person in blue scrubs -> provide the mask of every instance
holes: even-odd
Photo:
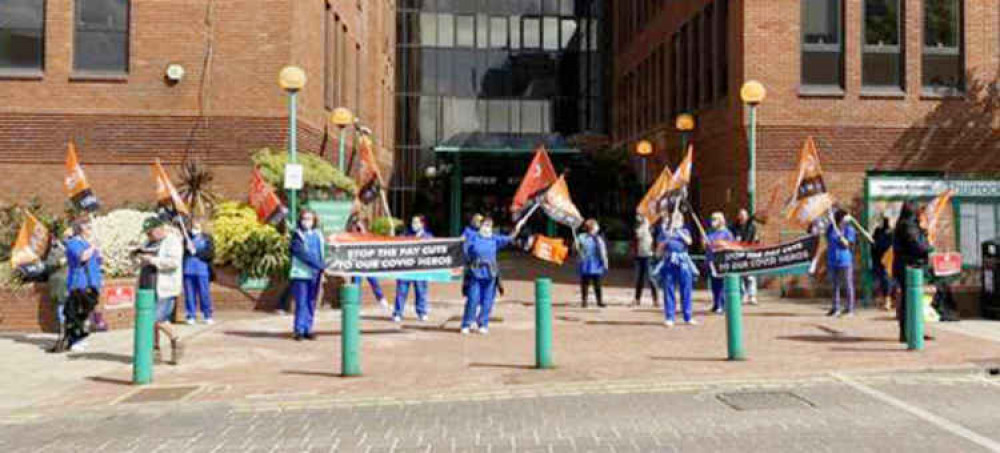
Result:
[[[370,276],[365,278],[368,283],[377,302],[382,309],[389,310],[389,305],[377,278]],[[357,233],[367,233],[368,230],[366,225],[365,220],[360,219],[352,225],[351,230]],[[352,277],[352,284],[357,285],[359,292],[361,289],[361,277]]]
[[[73,351],[82,351],[85,345],[83,341],[89,334],[86,330],[85,324],[91,313],[98,304],[100,292],[103,285],[102,258],[99,248],[93,244],[93,227],[88,218],[80,218],[73,223],[73,236],[65,243],[68,268],[66,284],[69,295],[64,314],[66,323],[66,346]]]
[[[725,218],[723,212],[714,212],[711,217],[711,226],[712,230],[707,234],[706,255],[706,259],[710,266],[714,257],[714,249],[717,241],[734,241],[734,236],[727,227]],[[712,312],[719,314],[723,312],[725,305],[724,282],[722,277],[717,276],[713,270],[709,277],[713,300]]]
[[[189,240],[187,241],[183,264],[184,292],[187,324],[195,324],[199,305],[202,315],[203,322],[210,325],[214,323],[211,295],[211,264],[214,257],[214,243],[211,236],[203,232],[203,221],[194,221],[191,227]]]
[[[854,258],[852,248],[857,241],[857,233],[850,221],[850,217],[844,210],[837,210],[834,216],[834,223],[827,228],[826,235],[828,246],[828,267],[832,281],[833,289],[833,305],[827,316],[850,316],[854,315],[855,296],[853,270]],[[841,307],[841,289],[846,291],[847,302]]]
[[[484,217],[478,213],[474,213],[471,218],[469,225],[466,226],[462,234],[465,244],[468,244],[473,237],[478,233]],[[468,289],[472,279],[470,264],[466,258],[465,266],[463,272],[462,291],[462,295],[468,302]]]
[[[576,242],[579,260],[578,267],[582,300],[582,307],[586,308],[588,304],[588,287],[593,284],[598,307],[607,307],[603,300],[601,278],[607,273],[608,265],[608,258],[606,242],[599,234],[600,230],[599,225],[595,219],[588,219],[584,224],[584,233],[578,235]]]
[[[299,215],[298,227],[293,234],[291,242],[292,266],[290,275],[291,283],[291,292],[296,302],[296,307],[293,327],[295,340],[300,341],[304,339],[314,340],[315,336],[312,331],[318,293],[322,280],[325,267],[325,241],[318,228],[318,221],[314,212],[304,208]]]
[[[428,320],[429,311],[428,302],[428,283],[425,281],[414,281],[401,279],[397,280],[396,295],[393,317],[394,322],[398,323],[402,322],[404,314],[405,304],[409,294],[410,287],[414,287],[415,299],[415,310],[420,321],[424,322]],[[432,238],[433,236],[430,232],[426,230],[426,223],[423,215],[417,215],[412,218],[410,231],[405,236],[423,239]]]
[[[698,275],[697,269],[689,255],[688,250],[693,241],[690,229],[685,226],[683,214],[678,210],[673,213],[668,228],[660,230],[658,241],[660,245],[664,262],[661,268],[660,275],[661,285],[664,289],[665,295],[665,303],[664,307],[665,319],[664,324],[668,327],[673,327],[675,323],[677,289],[680,293],[682,310],[685,323],[689,325],[697,325],[692,316],[692,295],[694,278]]]
[[[488,334],[489,319],[496,296],[496,278],[498,273],[497,252],[501,249],[511,244],[523,225],[518,224],[511,235],[496,235],[493,231],[493,219],[487,216],[482,222],[479,231],[465,242],[464,249],[471,271],[471,279],[468,290],[468,297],[463,314],[461,332],[464,336],[477,327],[480,334]]]

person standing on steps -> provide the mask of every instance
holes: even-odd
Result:
[[[316,214],[312,210],[304,209],[299,213],[298,226],[293,233],[290,246],[292,258],[292,265],[290,274],[291,286],[291,293],[296,302],[293,329],[293,338],[297,341],[304,339],[315,340],[315,336],[312,330],[317,299],[325,268],[325,241],[319,230]]]
[[[602,295],[601,279],[608,271],[608,258],[606,242],[599,234],[601,228],[595,219],[589,219],[583,223],[584,232],[577,236],[576,246],[579,256],[578,271],[580,279],[582,302],[582,307],[586,308],[588,304],[588,288],[592,283],[595,293],[598,307],[606,307]]]
[[[833,286],[833,306],[826,316],[852,316],[854,312],[855,298],[853,270],[853,255],[852,248],[857,240],[857,233],[851,223],[851,217],[843,210],[837,210],[834,216],[834,223],[827,228],[826,235],[828,246],[828,266]],[[847,304],[841,307],[841,288],[846,292]]]
[[[643,215],[638,215],[636,219],[637,223],[635,234],[635,264],[636,270],[635,293],[633,302],[633,306],[639,307],[644,287],[649,286],[654,306],[658,306],[658,296],[655,283],[654,284],[655,277],[651,275],[652,263],[654,248],[654,236],[647,219]]]
[[[191,236],[187,243],[183,263],[183,281],[187,324],[195,324],[199,304],[203,318],[203,322],[210,325],[214,323],[212,302],[211,298],[212,262],[214,258],[214,243],[211,236],[203,232],[203,220],[195,220],[191,227]]]
[[[171,347],[171,360],[174,365],[179,364],[184,351],[184,345],[170,323],[175,307],[177,298],[181,295],[183,287],[183,264],[184,248],[183,241],[160,217],[150,217],[143,223],[143,229],[147,236],[147,241],[138,252],[141,267],[140,274],[140,287],[154,287],[156,294],[156,309],[154,341],[154,350],[159,358],[160,354],[160,332],[168,337]],[[155,284],[149,285],[152,280]]]
[[[735,239],[733,235],[726,226],[725,215],[721,212],[714,212],[711,216],[711,230],[707,236],[707,243],[705,247],[706,253],[706,260],[710,267],[710,273],[709,277],[713,300],[712,313],[721,314],[725,308],[725,293],[724,289],[723,278],[715,274],[714,269],[711,268],[711,264],[714,257],[714,251],[719,241],[732,241]]]
[[[522,225],[518,223],[511,235],[494,235],[492,218],[486,217],[482,222],[478,233],[465,243],[464,247],[466,256],[470,264],[471,278],[468,291],[469,295],[464,309],[461,327],[461,331],[463,335],[469,334],[472,329],[478,328],[478,332],[483,335],[488,334],[489,320],[496,294],[497,252],[501,249],[511,244],[519,232]]]
[[[664,263],[661,267],[659,276],[664,292],[664,309],[665,319],[664,324],[668,327],[674,327],[676,315],[676,291],[679,289],[684,320],[689,326],[698,324],[693,318],[692,307],[692,296],[694,279],[699,273],[688,253],[689,248],[693,242],[691,230],[684,225],[684,215],[678,210],[672,214],[668,229],[660,231],[660,247],[659,254],[663,256]]]
[[[401,323],[404,316],[404,310],[410,287],[414,287],[415,299],[415,310],[418,317],[419,321],[424,322],[428,320],[429,311],[428,302],[428,283],[424,281],[401,280],[397,280],[395,304],[393,315],[393,321],[397,323]],[[432,238],[433,236],[426,228],[425,218],[421,215],[417,215],[412,218],[410,231],[406,236],[422,239]]]
[[[747,209],[739,209],[737,216],[737,222],[731,227],[731,231],[737,241],[748,244],[757,244],[759,241],[756,226]],[[743,303],[751,305],[758,305],[756,276],[749,275],[742,277]]]

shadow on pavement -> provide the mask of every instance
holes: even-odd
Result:
[[[93,382],[110,384],[119,385],[131,386],[133,385],[130,380],[110,378],[106,377],[96,376],[91,376],[86,378],[88,380]]]
[[[435,332],[439,332],[456,333],[460,332],[460,328],[456,327],[451,328],[443,326],[425,325],[403,325],[404,330],[430,331]]]
[[[796,341],[818,343],[895,343],[897,340],[889,338],[862,337],[842,335],[794,335],[792,336],[781,336],[776,339],[780,340]]]
[[[727,362],[728,360],[723,357],[672,357],[654,356],[650,356],[650,360],[666,361],[689,362]]]
[[[5,334],[0,334],[0,339],[4,339],[14,341],[13,342],[33,345],[45,350],[51,349],[57,340],[54,338],[43,338],[33,337],[27,334],[17,334],[7,333]]]
[[[343,377],[340,373],[317,371],[290,370],[289,370],[282,370],[280,374],[291,375],[303,376],[318,377]]]
[[[781,317],[814,317],[819,315],[817,314],[801,313],[779,312],[752,312],[748,313],[744,313],[744,316],[749,317],[765,317],[769,318],[774,317],[774,318]]]
[[[365,321],[382,321],[389,322],[394,321],[392,317],[388,315],[364,315],[359,318]]]
[[[132,364],[132,356],[130,355],[102,352],[84,352],[80,353],[72,353],[67,355],[66,357],[71,360],[95,360],[113,362],[128,364]]]
[[[589,321],[585,321],[587,325],[598,325],[621,326],[655,326],[659,327],[663,326],[663,322],[639,321],[625,321],[603,320],[593,320]]]
[[[889,348],[885,347],[871,348],[862,348],[840,347],[833,347],[829,350],[836,352],[892,352],[907,353],[909,352],[904,344],[900,344],[900,348]]]
[[[224,335],[236,336],[248,338],[290,339],[292,338],[292,332],[252,331],[225,331]],[[409,333],[404,330],[396,328],[390,329],[361,329],[361,335],[376,335],[403,334]],[[340,336],[342,331],[314,331],[315,336]]]
[[[511,369],[532,370],[536,369],[534,365],[512,364],[486,363],[470,363],[468,366],[471,368],[498,368]]]

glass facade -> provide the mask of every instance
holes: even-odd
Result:
[[[458,150],[469,149],[482,158],[492,158],[482,152],[490,150],[530,150],[538,143],[565,144],[568,138],[581,132],[607,134],[607,108],[606,92],[609,63],[604,20],[604,0],[400,0],[397,21],[397,135],[396,164],[392,187],[394,204],[408,204],[407,192],[416,192],[426,167],[435,161],[434,149],[441,147]]]

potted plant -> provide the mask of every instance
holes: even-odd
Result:
[[[219,266],[233,266],[239,273],[238,283],[244,290],[262,290],[268,288],[271,277],[279,276],[288,269],[289,263],[288,240],[272,226],[260,223],[254,210],[245,204],[234,202],[224,202],[217,207],[213,221],[213,237],[216,247],[216,255],[215,264]]]

